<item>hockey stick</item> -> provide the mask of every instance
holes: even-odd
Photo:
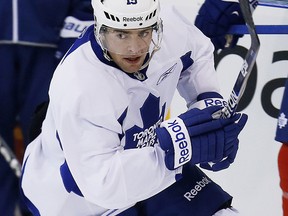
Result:
[[[20,163],[12,151],[7,144],[4,139],[0,136],[0,153],[9,165],[10,167],[13,171],[15,175],[19,178],[20,178],[21,174],[21,165]]]
[[[257,5],[257,1],[253,0],[239,0],[240,5],[244,19],[251,37],[251,45],[247,53],[243,63],[242,67],[235,83],[232,91],[226,105],[223,109],[220,117],[224,118],[228,118],[232,116],[236,111],[238,105],[244,91],[250,74],[256,61],[256,57],[257,57],[260,46],[260,42],[257,34],[255,28],[254,22],[252,16],[252,12]]]

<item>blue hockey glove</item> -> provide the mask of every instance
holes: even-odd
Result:
[[[232,128],[240,116],[235,116],[228,119],[213,119],[211,115],[221,109],[221,106],[212,106],[201,110],[197,109],[197,108],[190,110],[176,118],[165,121],[161,124],[161,127],[156,129],[156,133],[161,147],[165,152],[165,163],[168,169],[173,170],[191,161],[192,164],[204,163],[212,161],[220,161],[225,157],[227,157],[234,145],[231,140],[236,139],[241,130],[239,132]],[[245,119],[240,122],[246,122]]]
[[[233,144],[233,149],[232,147],[231,152],[226,159],[213,163],[212,162],[208,163],[201,163],[200,166],[201,168],[212,171],[216,172],[221,170],[226,169],[233,163],[237,153],[239,144],[239,140],[237,139],[236,139]]]
[[[201,163],[200,166],[201,167],[208,170],[215,171],[219,171],[228,168],[234,161],[235,160],[238,149],[239,143],[238,136],[241,131],[245,125],[247,121],[248,117],[246,114],[239,114],[239,113],[234,116],[234,118],[238,119],[236,124],[232,124],[225,127],[224,126],[224,130],[227,134],[226,141],[227,142],[226,147],[224,150],[225,154],[224,153],[224,158],[223,160],[219,160],[211,161],[213,163]]]
[[[199,94],[197,97],[197,102],[190,106],[190,108],[197,108],[202,109],[211,106],[220,106],[224,107],[227,103],[219,93],[215,92],[206,92]],[[220,161],[216,161],[208,163],[203,163],[199,166],[205,169],[215,171],[219,171],[227,168],[233,163],[236,156],[238,150],[239,140],[237,139],[235,140],[234,140],[231,146],[234,146],[227,153],[228,155],[226,159]],[[221,112],[219,112],[212,116],[215,118],[219,118],[221,116]],[[248,121],[244,119],[247,117],[243,117],[241,121],[245,122]],[[242,127],[242,122],[239,122],[240,127]],[[233,126],[237,126],[239,125],[235,125]],[[229,128],[225,129],[228,130]],[[237,131],[236,128],[235,131]]]
[[[239,2],[231,2],[220,0],[205,0],[198,13],[196,17],[195,24],[207,37],[211,38],[211,40],[214,45],[216,50],[223,49],[228,46],[233,48],[237,43],[239,38],[244,35],[233,35],[232,39],[230,34],[227,38],[227,32],[229,28],[233,25],[245,24],[240,7]]]

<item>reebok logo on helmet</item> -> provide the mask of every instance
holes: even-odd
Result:
[[[123,22],[130,22],[143,21],[144,20],[142,16],[138,16],[140,17],[123,17]]]

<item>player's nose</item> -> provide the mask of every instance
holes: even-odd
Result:
[[[148,46],[147,44],[143,39],[139,38],[134,38],[130,40],[128,46],[128,51],[129,53],[134,55],[137,54],[142,54],[147,52],[148,50]]]

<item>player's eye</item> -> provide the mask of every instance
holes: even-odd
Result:
[[[139,34],[140,37],[143,38],[147,37],[150,33],[152,31],[147,30],[145,31],[141,31]]]
[[[127,37],[127,33],[122,32],[118,32],[116,35],[117,38],[122,39],[126,39]]]

